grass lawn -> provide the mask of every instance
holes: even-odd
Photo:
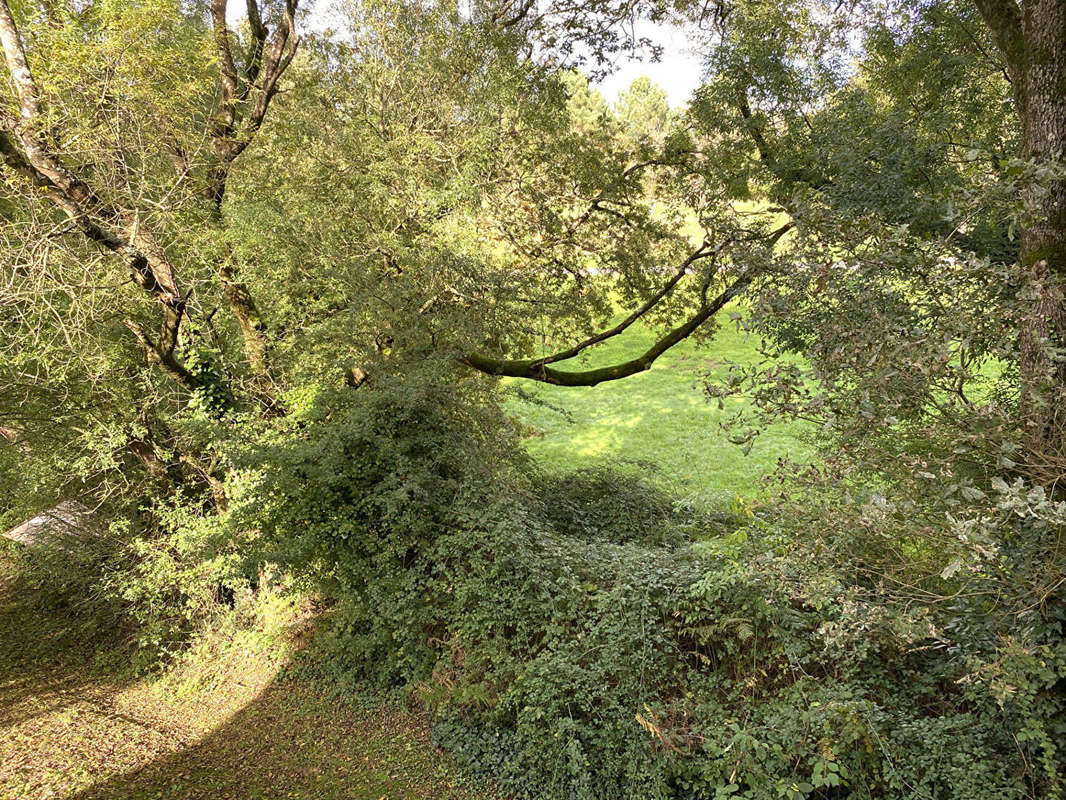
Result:
[[[425,718],[393,709],[363,708],[351,699],[338,698],[312,679],[284,675],[275,649],[264,647],[233,647],[218,661],[201,660],[188,675],[181,669],[162,680],[124,679],[120,653],[87,641],[71,626],[67,612],[43,609],[33,601],[32,591],[5,569],[5,554],[0,546],[0,799],[5,800],[248,800],[294,798],[305,800],[480,800],[491,795],[464,782],[449,759],[431,743]]]
[[[525,441],[532,456],[548,470],[559,471],[629,460],[649,462],[657,467],[649,477],[680,495],[702,504],[719,506],[730,503],[736,495],[750,497],[758,493],[758,478],[784,456],[800,462],[814,455],[806,438],[807,426],[797,423],[781,423],[761,431],[748,456],[720,428],[720,424],[737,411],[743,401],[727,400],[723,411],[705,398],[702,378],[707,375],[724,375],[730,362],[749,364],[759,360],[754,342],[727,320],[708,344],[700,347],[686,340],[665,353],[647,372],[594,387],[560,387],[512,379],[505,381],[505,389],[519,389],[569,413],[570,419],[555,410],[509,395],[508,408],[534,431]],[[656,333],[638,323],[620,336],[592,350],[592,355],[556,365],[584,369],[634,357],[651,347]]]

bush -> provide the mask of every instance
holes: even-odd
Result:
[[[470,769],[498,782],[508,796],[532,798],[710,798],[1057,797],[1060,792],[1063,675],[1066,671],[1060,621],[1021,625],[990,615],[984,600],[968,606],[910,604],[860,576],[823,541],[799,542],[784,518],[754,517],[730,535],[718,535],[727,516],[695,516],[637,479],[601,471],[534,479],[531,486],[496,479],[489,493],[472,457],[440,504],[417,505],[418,512],[391,518],[372,554],[334,562],[329,574],[340,602],[331,632],[320,644],[325,668],[361,686],[416,696],[432,710],[435,736]],[[361,486],[365,497],[396,490],[390,479]],[[440,471],[455,456],[452,448],[421,463]],[[854,523],[841,498],[827,521]],[[411,428],[391,428],[388,435],[422,437]],[[843,539],[849,529],[837,526],[831,536]]]
[[[377,373],[357,391],[307,391],[288,416],[254,432],[239,426],[223,450],[229,466],[223,511],[190,496],[154,505],[152,535],[124,536],[120,555],[109,557],[106,586],[134,622],[142,654],[174,654],[231,611],[217,602],[219,586],[232,591],[238,613],[254,619],[256,577],[264,563],[276,564],[302,588],[323,594],[332,605],[329,628],[316,642],[317,666],[339,682],[399,698],[416,697],[432,712],[434,733],[468,768],[497,782],[507,797],[578,800],[697,798],[1061,798],[1066,732],[1066,616],[1057,533],[1066,525],[1066,508],[1020,486],[1000,486],[994,502],[954,508],[946,533],[931,526],[932,512],[911,501],[896,506],[850,479],[822,485],[819,493],[738,513],[708,513],[686,507],[631,473],[600,469],[565,475],[534,474],[516,446],[515,431],[481,384],[429,364],[402,374]]]
[[[535,474],[532,488],[538,517],[549,527],[565,536],[618,543],[637,543],[652,546],[681,546],[692,537],[731,531],[739,524],[739,518],[731,512],[712,513],[687,507],[677,499],[639,475],[631,473],[629,468],[639,468],[645,473],[656,469],[655,465],[641,462],[588,468],[565,474]]]

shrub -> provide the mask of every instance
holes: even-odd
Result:
[[[578,800],[697,798],[1061,798],[1066,730],[1066,615],[1058,534],[1066,523],[1066,507],[1020,485],[999,485],[993,500],[953,506],[949,525],[935,528],[937,506],[891,502],[847,476],[824,481],[817,493],[735,513],[709,513],[686,507],[631,473],[600,469],[565,475],[534,474],[516,446],[514,429],[481,384],[429,364],[395,375],[382,371],[356,391],[307,390],[289,416],[254,431],[238,425],[222,450],[229,466],[224,509],[180,496],[153,506],[151,536],[132,528],[107,564],[105,587],[134,622],[141,651],[154,657],[176,653],[231,611],[217,602],[219,586],[232,590],[238,614],[253,619],[258,568],[269,562],[332,603],[329,628],[316,642],[317,667],[342,683],[424,703],[432,713],[434,734],[470,769],[497,782],[507,797]]]
[[[955,606],[913,603],[857,574],[825,540],[800,542],[786,519],[755,515],[742,530],[692,545],[702,532],[721,532],[722,516],[702,520],[680,510],[642,481],[601,472],[546,478],[485,494],[483,484],[449,495],[450,503],[389,532],[414,549],[335,567],[349,576],[333,629],[322,645],[326,668],[364,686],[417,695],[433,712],[435,736],[471,769],[498,782],[508,796],[533,798],[710,798],[1057,797],[1060,792],[1063,675],[1066,671],[1060,621],[1018,623],[990,614],[985,600]],[[825,521],[854,522],[841,497]],[[829,538],[845,538],[849,529],[837,526]]]

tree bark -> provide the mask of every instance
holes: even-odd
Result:
[[[1024,215],[1020,227],[1020,267],[1024,308],[1019,324],[1020,370],[1020,410],[1035,478],[1054,483],[1066,473],[1066,179],[1061,178],[1066,139],[1066,0],[1028,0],[1020,7],[1012,0],[974,0],[1006,62],[1022,127],[1023,155],[1035,165],[1038,174],[1023,190]],[[1040,170],[1059,170],[1050,180],[1039,175]]]
[[[1021,254],[1020,263],[1028,287],[1029,312],[1023,320],[1021,342],[1023,384],[1022,411],[1029,429],[1030,449],[1037,461],[1060,472],[1066,464],[1066,272],[1066,180],[1058,179],[1043,187],[1039,182],[1030,185],[1023,194],[1028,213],[1020,233]],[[1025,156],[1041,166],[1061,161],[1066,145],[1066,0],[1038,0],[1026,3],[1023,12],[1026,64],[1022,121]]]
[[[246,284],[237,279],[229,263],[222,263],[217,270],[223,285],[223,289],[232,313],[236,319],[243,339],[245,356],[254,377],[259,380],[266,381],[270,375],[267,341],[267,332],[251,293]]]
[[[213,223],[220,228],[224,227],[223,206],[229,174],[236,158],[247,148],[260,128],[270,104],[278,89],[278,81],[295,56],[299,41],[296,35],[295,16],[300,0],[286,0],[278,27],[272,40],[268,41],[268,30],[263,23],[258,1],[250,0],[246,3],[251,40],[245,54],[243,72],[238,73],[226,20],[228,0],[211,0],[211,12],[214,38],[219,67],[220,100],[218,110],[210,131],[215,163],[209,168],[206,193],[213,207]],[[265,389],[270,377],[267,330],[249,287],[240,280],[232,263],[232,254],[228,245],[217,269],[227,301],[240,329],[246,358],[253,375]]]
[[[594,386],[604,382],[619,380],[649,369],[662,354],[688,337],[751,284],[751,278],[745,277],[739,279],[712,301],[704,305],[682,325],[670,331],[644,353],[633,359],[605,367],[576,371],[564,370],[549,366],[550,359],[509,360],[497,359],[474,353],[461,359],[462,363],[479,371],[493,376],[522,378],[562,386]]]

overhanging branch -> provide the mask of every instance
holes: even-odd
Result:
[[[517,360],[495,359],[478,354],[470,354],[460,360],[466,365],[492,376],[523,378],[560,386],[594,386],[600,383],[622,379],[649,369],[658,357],[690,335],[751,284],[751,277],[741,277],[709,303],[705,305],[682,325],[672,330],[656,342],[652,347],[636,358],[610,366],[578,371],[562,370],[549,366],[542,359]]]
[[[669,294],[685,275],[693,263],[699,260],[718,255],[732,240],[728,240],[711,249],[706,242],[686,259],[681,266],[656,294],[615,326],[597,333],[568,349],[534,360],[537,366],[558,362],[574,357],[587,348],[620,334],[645,315]]]
[[[575,371],[557,369],[548,365],[571,358],[588,348],[620,334],[648,312],[670,293],[696,260],[716,256],[735,239],[731,237],[712,249],[706,241],[692,253],[657,293],[615,326],[595,334],[567,349],[546,357],[531,359],[500,359],[477,353],[469,354],[460,359],[461,363],[492,376],[523,378],[562,386],[591,386],[608,381],[621,379],[648,369],[660,355],[690,335],[751,284],[752,277],[750,273],[739,278],[713,300],[707,301],[710,276],[700,288],[701,307],[688,321],[666,334],[644,353],[634,359],[607,367]],[[765,246],[772,250],[782,237],[794,228],[794,223],[788,222],[762,237]]]

